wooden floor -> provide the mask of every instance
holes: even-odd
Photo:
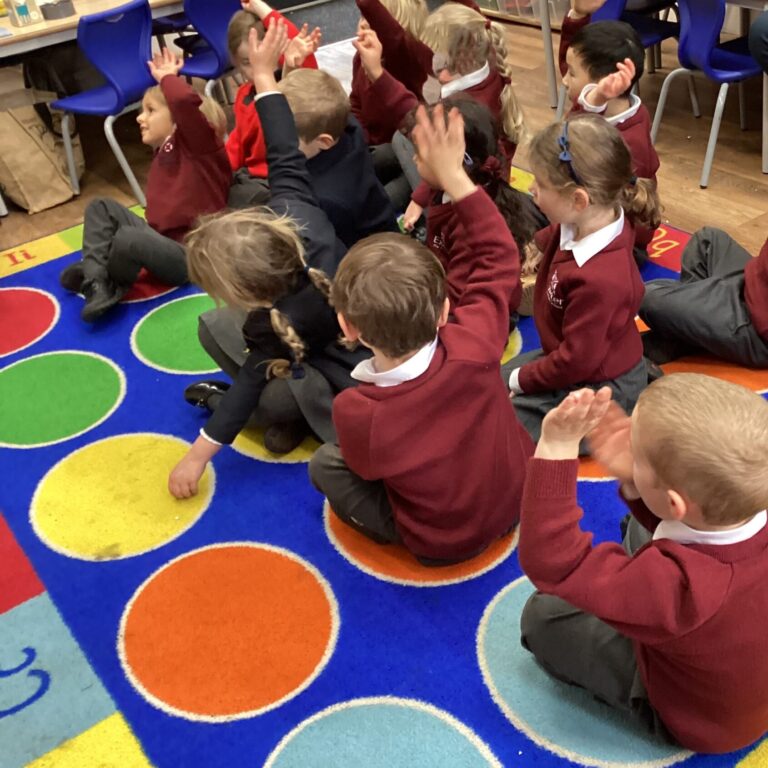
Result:
[[[703,117],[695,120],[691,112],[685,82],[681,80],[674,85],[660,133],[657,148],[661,161],[659,188],[664,208],[664,220],[689,232],[705,225],[717,226],[726,230],[752,252],[756,254],[768,235],[768,177],[761,174],[761,84],[758,78],[747,83],[748,131],[740,132],[738,121],[738,99],[734,86],[724,117],[709,188],[701,191],[698,184],[716,96],[716,86],[701,78],[698,89]],[[110,196],[128,205],[133,202],[128,186],[101,132],[101,121],[89,118],[80,123],[83,134],[87,168],[79,198],[54,209],[31,216],[14,208],[0,226],[0,251],[81,222],[85,204],[95,196]],[[515,75],[514,82],[531,127],[534,131],[554,119],[554,112],[548,106],[543,51],[540,31],[532,27],[509,25],[508,44]],[[117,122],[117,134],[140,181],[144,182],[151,157],[149,151],[141,145],[134,115],[126,115]],[[644,77],[641,84],[641,95],[652,115],[664,75],[677,64],[675,43],[671,42],[664,48],[663,59],[664,68]],[[525,165],[525,157],[521,154],[520,164]]]

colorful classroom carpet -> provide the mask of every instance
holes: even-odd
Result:
[[[305,463],[315,445],[311,440],[281,461],[265,453],[255,435],[245,435],[214,459],[194,500],[174,501],[166,490],[167,475],[205,420],[182,400],[184,386],[214,368],[196,341],[196,316],[211,303],[190,286],[161,296],[150,286],[93,328],[79,322],[82,300],[61,291],[56,276],[81,245],[78,228],[0,254],[0,454],[3,470],[0,525],[0,768],[184,767],[359,768],[522,766],[685,766],[701,768],[768,767],[768,743],[732,755],[704,757],[649,742],[624,717],[545,676],[519,645],[518,618],[531,586],[519,569],[513,536],[500,541],[475,561],[439,570],[422,568],[400,547],[377,547],[335,521],[307,480]],[[617,538],[621,514],[614,483],[593,462],[584,462],[578,495],[597,541]],[[686,235],[665,227],[656,240],[646,277],[672,274]],[[729,377],[762,392],[768,388],[768,376],[702,360],[678,365]],[[510,344],[509,354],[538,343],[528,318]]]

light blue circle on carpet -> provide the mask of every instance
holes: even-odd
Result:
[[[356,699],[336,704],[310,717],[285,736],[267,759],[264,768],[356,768],[392,768],[396,766],[418,766],[422,768],[501,768],[501,764],[486,745],[470,729],[448,713],[424,702],[393,697],[377,697]]]
[[[523,577],[506,586],[486,608],[479,627],[477,640],[478,658],[483,677],[496,703],[512,723],[539,745],[578,764],[613,768],[624,765],[634,768],[658,768],[675,764],[689,757],[691,753],[676,747],[651,740],[630,717],[597,701],[586,691],[557,681],[544,672],[520,643],[520,617],[525,603],[535,589],[530,581]]]

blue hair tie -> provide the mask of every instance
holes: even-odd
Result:
[[[635,187],[639,178],[635,175],[633,175],[630,179],[629,183],[631,187]]]
[[[568,134],[568,120],[563,122],[562,131],[558,139],[558,145],[561,150],[558,157],[560,161],[566,164],[571,178],[577,186],[584,186],[573,165],[573,158],[570,151],[570,146]]]
[[[301,379],[305,377],[305,372],[301,364],[294,362],[290,363],[291,379]]]

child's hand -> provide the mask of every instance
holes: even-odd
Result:
[[[606,0],[571,0],[571,18],[578,19],[590,15],[601,8],[605,4]]]
[[[422,215],[423,209],[419,204],[412,200],[407,207],[402,220],[403,228],[407,231],[412,231],[416,223]]]
[[[368,78],[371,82],[375,82],[383,74],[382,57],[382,46],[375,32],[371,29],[367,29],[362,31],[357,40],[353,41],[353,45],[360,56],[361,62]]]
[[[597,87],[590,92],[587,96],[587,101],[597,106],[601,106],[611,100],[623,95],[630,87],[636,72],[635,66],[631,59],[627,58],[622,62],[617,63],[617,71],[604,77],[597,83]]]
[[[634,462],[631,444],[631,420],[616,402],[610,401],[605,413],[600,421],[587,436],[593,457],[609,471],[611,475],[615,476],[630,495],[636,494],[633,479],[633,466]]]
[[[424,167],[442,190],[455,202],[471,194],[476,188],[463,167],[465,152],[464,123],[460,111],[455,108],[451,109],[446,125],[443,106],[439,103],[433,109],[431,119],[423,105],[419,106],[416,113],[416,123],[411,134],[417,151],[418,160],[417,164]]]
[[[555,408],[548,412],[543,421],[541,436],[534,455],[539,458],[557,460],[578,458],[580,441],[597,426],[603,418],[611,402],[612,393],[609,387],[603,387],[596,392],[588,387],[571,393]]]
[[[262,20],[268,16],[273,10],[267,3],[262,0],[241,0],[241,5],[243,9],[252,13]]]
[[[188,453],[182,459],[174,468],[170,474],[168,482],[169,491],[176,499],[185,499],[196,495],[198,491],[198,483],[205,469],[207,462],[201,462],[197,459]]]
[[[310,34],[308,24],[304,24],[301,29],[298,35],[288,42],[284,55],[284,73],[290,70],[300,68],[304,63],[308,56],[314,53],[318,50],[322,36],[321,30],[317,26]]]
[[[287,27],[283,19],[277,20],[271,19],[264,37],[260,40],[256,29],[251,29],[249,35],[249,57],[252,70],[253,82],[257,92],[262,92],[276,89],[275,72],[278,66],[279,60],[288,44]]]
[[[155,53],[152,60],[147,62],[152,77],[159,83],[167,75],[177,75],[183,64],[182,58],[172,53],[168,48],[164,48],[161,52]]]

